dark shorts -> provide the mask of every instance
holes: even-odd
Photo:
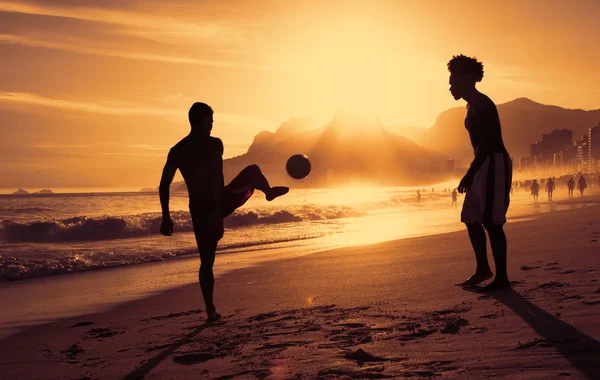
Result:
[[[202,195],[194,195],[190,194],[190,214],[197,243],[199,248],[218,242],[223,236],[224,232],[223,219],[231,214],[238,208],[245,204],[254,192],[254,178],[249,175],[248,171],[242,171],[231,183],[224,187],[221,196],[220,202]]]

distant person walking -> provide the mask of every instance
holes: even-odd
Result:
[[[417,204],[420,204],[421,200],[421,195],[419,191],[417,191]]]
[[[534,179],[531,184],[531,193],[533,196],[535,204],[536,203],[538,202],[539,190],[539,185],[536,179]]]
[[[173,235],[174,225],[170,217],[169,204],[169,189],[177,169],[181,172],[189,192],[189,206],[192,223],[201,261],[199,272],[199,281],[205,304],[208,323],[220,319],[213,302],[214,277],[213,270],[217,244],[224,234],[223,219],[245,203],[252,195],[255,189],[261,190],[266,196],[268,202],[290,191],[287,187],[271,187],[258,166],[252,165],[245,168],[228,185],[224,187],[223,164],[222,156],[224,149],[222,140],[210,136],[213,125],[213,109],[205,103],[193,103],[188,115],[192,131],[170,150],[163,171],[159,189],[163,218],[160,228],[162,235],[169,236]]]
[[[457,205],[457,199],[458,193],[456,189],[455,188],[452,192],[451,197],[452,195],[452,205],[455,206]]]
[[[503,142],[500,121],[496,106],[490,98],[476,89],[476,83],[483,79],[483,64],[475,59],[462,55],[453,57],[448,63],[450,91],[455,100],[464,99],[467,103],[465,123],[475,155],[474,159],[458,187],[458,191],[466,194],[461,215],[461,221],[466,224],[473,249],[475,253],[477,266],[474,274],[460,285],[465,286],[473,286],[489,279],[493,276],[488,262],[486,248],[486,229],[489,236],[495,262],[496,272],[494,280],[482,290],[493,291],[510,288],[507,272],[507,240],[503,229],[510,200],[510,187],[512,180],[512,162]]]
[[[573,178],[572,177],[568,180],[567,184],[568,190],[568,195],[569,199],[573,198],[573,194],[575,187],[575,182]]]
[[[587,188],[587,184],[585,179],[582,175],[578,181],[577,188],[580,191],[581,195],[582,196],[583,196],[585,188]]]
[[[552,178],[548,178],[548,180],[546,184],[545,191],[547,192],[549,201],[552,201],[553,191],[555,190],[555,186],[554,182]]]

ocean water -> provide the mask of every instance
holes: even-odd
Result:
[[[159,198],[157,193],[93,193],[16,196],[0,196],[0,280],[15,280],[187,257],[197,254],[189,213],[187,194],[171,194],[172,217],[175,223],[175,234],[169,238],[158,234],[161,218]],[[453,231],[462,228],[459,222],[460,208],[451,206],[450,194],[439,187],[436,192],[421,189],[422,201],[417,203],[415,188],[353,188],[293,190],[287,195],[272,202],[267,202],[259,191],[241,208],[225,220],[226,233],[219,245],[218,254],[235,254],[239,252],[315,244],[325,247],[369,243],[397,238]],[[517,205],[513,215],[526,214]],[[459,196],[459,206],[463,198]]]

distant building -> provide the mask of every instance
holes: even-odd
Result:
[[[545,171],[555,168],[562,168],[568,160],[571,165],[571,153],[576,150],[562,153],[573,146],[573,138],[572,131],[567,129],[561,129],[559,130],[554,130],[542,136],[542,140],[531,144],[530,149],[530,160],[529,164],[531,169]]]
[[[588,169],[589,153],[589,142],[588,144],[589,135],[585,134],[587,135],[583,135],[581,139],[576,141],[577,153],[578,170],[582,171]]]
[[[600,123],[596,126],[589,128],[588,141],[589,145],[588,152],[588,158],[589,156],[588,165],[590,170],[595,170],[598,168],[600,159]]]
[[[573,146],[565,149],[558,153],[559,161],[554,166],[559,169],[562,174],[577,172],[578,168],[577,151],[577,146]]]
[[[530,149],[531,157],[541,157],[543,153],[543,145],[541,141],[538,141],[530,145],[531,148]]]
[[[531,165],[531,157],[523,157],[519,159],[519,169],[522,170],[526,170],[530,169]]]
[[[571,130],[565,129],[561,129],[559,130],[554,130],[542,136],[542,146],[543,156],[546,158],[551,158],[554,154],[562,151],[562,150],[570,148],[573,144],[573,134]]]
[[[528,161],[529,168],[534,169],[538,169],[541,165],[543,161],[543,144],[540,140],[530,145],[531,148],[530,153],[531,153],[529,163]]]
[[[454,159],[448,159],[445,164],[446,168],[447,171],[450,172],[454,173],[455,169],[455,163]]]

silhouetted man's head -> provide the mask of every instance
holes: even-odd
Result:
[[[465,94],[474,89],[476,83],[481,81],[484,73],[483,68],[483,64],[475,58],[468,57],[461,54],[462,55],[455,56],[448,62],[447,66],[450,73],[450,77],[449,82],[451,95],[457,100],[463,98]]]
[[[211,107],[204,103],[197,102],[192,105],[189,111],[188,115],[190,124],[193,132],[203,134],[209,136],[211,132],[213,124],[213,111]]]

